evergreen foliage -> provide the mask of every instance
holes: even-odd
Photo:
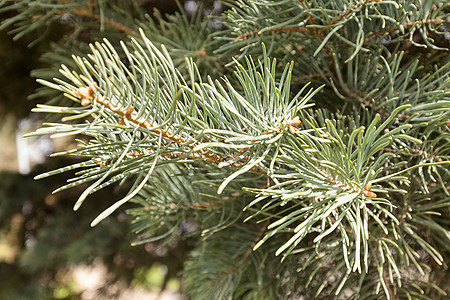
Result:
[[[41,174],[38,179],[73,170],[78,171],[57,192],[89,182],[75,205],[75,211],[86,201],[95,201],[95,192],[113,184],[129,185],[128,194],[100,213],[91,223],[96,225],[125,203],[130,202],[128,213],[141,243],[156,241],[164,244],[180,236],[198,241],[183,270],[183,292],[192,299],[308,299],[312,297],[347,299],[442,299],[449,294],[448,263],[450,251],[449,195],[450,113],[449,5],[447,1],[389,0],[328,1],[256,0],[222,1],[226,7],[218,22],[215,10],[208,16],[204,7],[189,15],[185,11],[164,17],[158,12],[148,16],[140,5],[146,1],[40,1],[3,2],[3,10],[16,9],[20,14],[5,21],[2,26],[15,24],[14,37],[18,38],[52,21],[69,22],[72,44],[80,44],[72,61],[67,62],[68,46],[50,61],[62,63],[60,74],[50,81],[50,71],[34,72],[41,84],[66,96],[46,105],[39,105],[33,111],[62,115],[59,120],[46,123],[43,128],[32,134],[73,135],[80,145],[75,149],[53,155],[83,156],[84,161]]]
[[[107,273],[97,291],[99,298],[118,298],[122,291],[116,288],[121,285],[130,286],[138,283],[142,286],[150,285],[145,279],[146,272],[154,265],[159,264],[167,266],[167,273],[160,277],[165,281],[175,278],[181,268],[180,253],[185,252],[188,247],[185,243],[179,242],[176,250],[172,245],[162,245],[159,249],[159,253],[151,253],[146,245],[130,247],[130,240],[134,238],[131,227],[123,211],[113,215],[95,228],[88,226],[99,210],[108,207],[108,202],[114,195],[110,189],[104,189],[97,194],[97,201],[87,202],[75,215],[72,210],[74,195],[82,191],[83,185],[68,192],[55,195],[50,194],[51,189],[67,180],[68,175],[40,181],[37,185],[32,176],[44,170],[40,165],[31,175],[24,175],[0,172],[0,225],[2,261],[0,263],[0,299],[81,299],[84,291],[79,289],[71,278],[71,274],[78,265],[105,266]],[[73,158],[60,161],[53,159],[45,168],[64,163],[73,162]]]

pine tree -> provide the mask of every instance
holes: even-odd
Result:
[[[76,176],[55,191],[61,192],[84,183],[90,183],[74,206],[75,211],[86,201],[95,201],[95,193],[106,186],[120,184],[130,187],[126,196],[113,202],[91,222],[94,227],[125,203],[135,232],[141,237],[137,244],[158,241],[163,244],[179,237],[196,241],[195,249],[190,253],[183,270],[183,291],[189,299],[419,299],[442,299],[449,294],[450,215],[449,172],[450,85],[449,32],[450,6],[447,1],[323,0],[245,0],[214,2],[213,11],[207,6],[170,15],[145,11],[146,1],[79,1],[26,0],[18,2],[2,1],[3,11],[14,9],[20,13],[6,20],[2,26],[15,25],[15,38],[40,30],[52,22],[64,23],[68,33],[44,56],[50,68],[38,70],[33,74],[44,87],[36,93],[51,102],[38,106],[32,111],[55,115],[34,134],[73,135],[80,146],[54,156],[75,155],[86,160],[39,175],[38,179],[77,169]]]

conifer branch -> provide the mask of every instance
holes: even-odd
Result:
[[[283,26],[264,30],[256,30],[242,34],[235,38],[235,42],[236,41],[242,40],[255,35],[262,34],[277,32],[288,32],[309,33],[315,35],[323,42],[323,33],[329,29],[323,28],[308,27],[288,26]],[[438,19],[419,20],[405,23],[401,24],[402,27],[407,28],[417,25],[439,24],[445,22],[445,20],[437,18]],[[383,0],[364,0],[356,5],[354,8],[350,8],[347,13],[339,15],[335,19],[331,20],[331,26],[337,23],[350,14],[356,9],[371,2],[380,2]],[[364,42],[365,45],[373,40],[386,34],[391,34],[398,30],[398,27],[393,27],[388,29],[371,34]],[[311,25],[315,24],[313,17],[308,13],[309,21]],[[335,45],[336,48],[347,47],[347,44],[341,44],[339,45]]]
[[[85,17],[97,20],[101,20],[110,26],[118,30],[119,31],[131,36],[135,36],[135,37],[139,36],[137,32],[121,23],[115,20],[109,18],[105,16],[100,16],[94,12],[94,8],[93,1],[89,0],[88,5],[89,9],[82,7],[74,7],[67,10],[56,10],[55,13],[56,14],[62,15],[66,13],[71,13],[78,16]],[[72,1],[64,0],[59,0],[58,3],[69,5],[73,5]]]
[[[242,34],[235,38],[235,41],[239,41],[255,35],[268,33],[279,32],[289,32],[310,33],[314,33],[315,30],[311,28],[301,27],[282,26],[284,27],[282,27],[274,28],[262,31],[260,30],[256,30]]]
[[[391,27],[391,28],[376,32],[367,37],[364,42],[364,45],[366,45],[378,38],[382,37],[386,35],[390,35],[399,30],[399,28],[397,27]],[[437,24],[443,23],[446,21],[443,19],[430,19],[426,20],[419,20],[412,22],[403,23],[401,26],[404,28],[408,28],[412,27],[416,25],[420,25]],[[345,44],[335,46],[338,48],[348,46]]]
[[[380,103],[372,97],[357,89],[352,90],[348,87],[347,83],[346,85],[345,83],[344,88],[348,95],[359,102],[362,106],[363,107],[371,107],[376,106]],[[386,111],[382,112],[383,115],[389,115],[390,113]]]
[[[84,106],[88,105],[92,102],[97,103],[101,105],[125,119],[151,132],[161,136],[170,140],[175,143],[188,146],[190,148],[194,148],[191,146],[191,142],[179,136],[174,135],[168,131],[158,128],[153,124],[145,120],[140,119],[136,119],[132,114],[134,110],[133,106],[129,106],[126,110],[115,106],[102,95],[97,92],[98,84],[94,82],[89,86],[80,88],[74,92],[75,95],[81,97],[81,105]]]
[[[370,3],[378,2],[382,2],[384,0],[364,0],[362,1],[357,3],[352,7],[348,9],[347,10],[346,12],[339,15],[331,21],[331,24],[335,24],[337,23],[349,15],[353,13],[359,8]]]
[[[130,182],[128,194],[102,213],[93,223],[97,223],[127,201],[132,201],[136,206],[127,210],[140,243],[194,238],[198,245],[185,264],[184,287],[188,297],[195,299],[253,298],[258,299],[332,297],[337,298],[414,298],[416,291],[424,298],[447,293],[434,278],[439,267],[447,264],[450,236],[445,217],[448,209],[449,93],[449,65],[443,45],[449,11],[437,1],[325,0],[248,0],[226,1],[232,8],[224,12],[221,25],[205,18],[204,11],[163,16],[157,13],[145,18],[141,4],[116,6],[89,0],[40,0],[30,5],[31,0],[25,0],[16,6],[19,14],[14,21],[2,23],[2,29],[12,24],[21,35],[73,15],[68,24],[81,29],[83,40],[91,40],[100,34],[94,20],[108,26],[104,42],[91,45],[91,54],[80,52],[55,75],[43,72],[45,78],[58,77],[53,82],[38,80],[46,86],[63,93],[72,102],[68,105],[39,105],[34,111],[63,115],[61,121],[49,122],[33,134],[84,135],[76,148],[55,155],[77,155],[87,160],[38,175],[37,179],[69,171],[76,172],[59,191],[90,182],[75,206],[76,210],[88,195],[112,184]],[[292,90],[291,82],[301,85],[310,80],[315,85],[327,84],[326,90],[312,89],[305,84],[300,91]],[[67,50],[50,57],[51,64],[65,62]],[[128,41],[115,44],[124,34],[134,36]],[[129,27],[114,15],[124,16]],[[418,50],[401,42],[425,48]],[[228,70],[234,64],[234,77]]]
[[[164,138],[168,139],[173,142],[181,146],[186,146],[192,151],[198,153],[189,154],[188,157],[193,158],[201,158],[206,161],[218,164],[225,162],[227,159],[217,154],[207,151],[203,148],[197,148],[198,144],[192,142],[165,130],[161,129],[145,120],[135,118],[133,114],[134,109],[131,105],[125,110],[115,106],[102,95],[97,92],[98,84],[94,82],[90,86],[80,88],[74,91],[75,95],[81,98],[81,105],[86,106],[92,103],[98,103],[121,117],[119,124],[124,124],[122,119],[126,119],[136,125]],[[295,129],[300,123],[298,116],[275,129],[263,133],[262,135],[268,135],[282,131],[287,127],[292,134],[295,134]],[[248,171],[261,174],[266,174],[265,171],[258,167],[253,167]],[[186,154],[176,152],[174,153],[162,153],[161,156],[185,156]],[[243,167],[243,164],[239,162],[235,162],[228,165],[234,167]],[[243,154],[248,148],[233,155],[235,157]],[[144,155],[134,152],[130,155],[137,157]]]
[[[234,272],[242,266],[248,258],[253,252],[253,250],[252,250],[257,243],[262,237],[267,228],[268,223],[270,222],[265,222],[261,227],[259,232],[254,239],[252,244],[236,264],[228,269],[224,271],[220,274],[211,282],[209,282],[209,286],[210,288],[214,287],[217,283],[225,277]]]
[[[376,198],[377,196],[374,192],[370,191],[373,185],[369,182],[364,188],[365,189],[361,189],[357,187],[352,187],[347,184],[344,183],[338,179],[328,176],[327,178],[332,184],[337,185],[345,191],[347,191],[353,193],[357,193],[370,198]]]
[[[317,79],[325,77],[330,77],[331,75],[330,73],[324,72],[323,75],[319,73],[314,74],[310,74],[302,76],[297,77],[292,80],[297,83],[297,82],[300,83],[311,80],[312,79]]]
[[[406,149],[409,153],[418,154],[421,156],[433,159],[435,161],[439,162],[443,162],[443,160],[442,158],[438,156],[420,149],[410,148],[411,149]],[[383,148],[382,151],[387,152],[393,153],[404,152],[402,151],[398,151],[397,149],[387,148]]]
[[[287,32],[310,33],[316,35],[322,42],[324,38],[323,34],[326,30],[322,28],[308,27],[281,26],[283,27],[272,28],[267,30],[257,30],[250,32],[242,34],[235,38],[235,42],[261,33]],[[380,2],[383,0],[365,0],[356,4],[354,7],[350,8],[344,13],[338,16],[330,22],[332,25],[337,23],[360,7],[369,3],[374,2]],[[310,25],[315,25],[314,17],[308,12],[307,14]],[[304,8],[304,1],[301,1]]]
[[[180,203],[169,203],[164,205],[160,205],[144,206],[143,209],[148,210],[159,210],[164,209],[168,207],[174,209],[190,209],[194,208],[195,209],[204,208],[208,208],[223,205],[224,201],[216,201],[211,203],[207,202],[203,202],[185,203],[178,204]]]
[[[82,96],[81,103],[95,102],[103,106],[125,119],[157,135],[160,135],[179,145],[189,147],[193,152],[195,147],[192,142],[187,140],[168,131],[154,127],[157,127],[145,120],[137,119],[132,115],[134,108],[130,105],[125,111],[113,105],[102,95],[95,92],[97,85],[94,81],[93,85],[94,91],[90,86],[86,88],[81,88],[74,93]],[[204,148],[199,150],[197,150],[203,159],[218,164],[222,162],[223,158],[216,154],[204,151]],[[199,158],[200,156],[193,154],[191,158]],[[87,89],[89,93],[83,93]],[[178,156],[180,154],[174,154],[174,156]],[[172,152],[171,154],[165,154],[172,156]]]

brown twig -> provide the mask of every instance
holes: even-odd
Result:
[[[314,30],[310,28],[302,27],[283,26],[283,27],[274,28],[261,32],[263,33],[282,32],[287,32],[285,31],[292,32],[312,33],[313,33]],[[260,34],[260,30],[256,30],[246,33],[242,34],[237,37],[236,37],[235,41],[239,41],[240,40],[245,39],[254,35]]]
[[[414,148],[410,149],[406,149],[411,153],[418,154],[422,156],[424,156],[428,158],[432,158],[434,160],[438,162],[442,162],[443,160],[442,158],[438,156],[419,149],[415,149]],[[399,152],[395,149],[389,148],[383,148],[382,150],[386,152],[396,153]]]
[[[322,78],[322,76],[329,77],[331,76],[331,74],[326,72],[325,71],[323,75],[319,73],[306,75],[298,77],[293,78],[292,80],[296,82],[301,82],[306,81],[311,79]]]
[[[159,156],[163,157],[178,158],[183,157],[191,159],[199,159],[203,158],[197,153],[190,153],[188,154],[184,152],[178,151],[172,151],[174,152],[166,153],[160,153]],[[149,153],[144,153],[135,151],[125,154],[129,157],[135,158],[144,156],[148,154]],[[119,157],[120,156],[115,156],[115,157],[105,160],[98,162],[98,163],[100,167],[104,167],[108,164],[107,163],[114,159],[118,159]],[[151,148],[146,149],[150,151]]]
[[[217,276],[213,281],[209,283],[209,286],[212,287],[220,280],[234,271],[239,267],[241,263],[247,260],[247,259],[253,251],[253,249],[256,244],[262,237],[270,221],[266,221],[261,228],[259,232],[255,238],[252,244],[245,253],[239,261],[238,263],[226,270]]]
[[[234,40],[237,41],[262,33],[283,32],[292,32],[309,33],[315,35],[322,43],[324,40],[324,33],[329,29],[323,28],[308,27],[288,26],[281,26],[283,27],[274,28],[261,32],[260,30],[256,30],[246,33],[240,35]],[[357,9],[362,6],[372,2],[379,2],[382,0],[365,0],[358,3],[354,6],[350,8],[344,13],[339,15],[331,21],[330,25],[335,24],[347,16],[352,13]],[[338,74],[338,67],[336,63],[333,63],[335,60],[334,52],[328,43],[326,43],[323,48],[333,68],[334,74]],[[313,16],[308,13],[307,15],[310,25],[316,24]],[[302,5],[306,8],[304,1],[301,1]],[[341,68],[345,65],[342,63]]]
[[[179,209],[200,208],[207,208],[221,205],[225,202],[223,201],[217,201],[211,203],[207,202],[203,202],[185,203],[169,203],[165,205],[159,205],[145,206],[144,209],[147,210],[162,210],[168,207],[174,209]]]
[[[89,0],[88,2],[89,10],[92,14],[94,13],[94,9],[95,7],[94,2],[93,0]]]
[[[292,32],[311,33],[317,36],[323,41],[323,29],[303,27],[293,26],[281,26],[283,27],[274,28],[264,31],[261,33],[284,32]],[[335,24],[353,12],[358,8],[371,2],[379,2],[382,0],[365,0],[356,4],[354,7],[350,8],[344,13],[339,15],[331,21],[331,24]],[[250,32],[239,35],[234,41],[238,41],[260,33],[260,30],[255,30]],[[307,16],[310,24],[312,25],[316,24],[314,18],[311,14],[307,13]],[[305,1],[301,1],[304,7],[305,7],[304,2]]]
[[[404,221],[405,220],[407,215],[408,209],[410,207],[408,201],[407,203],[408,196],[409,198],[409,193],[403,197],[405,202],[401,210],[401,216],[398,220],[398,224],[396,224],[395,228],[401,227],[400,226]]]
[[[68,12],[78,16],[86,17],[99,20],[101,19],[108,25],[116,29],[129,35],[135,36],[139,36],[137,32],[131,29],[123,24],[116,21],[107,17],[100,18],[100,15],[94,13],[94,5],[90,0],[88,3],[89,9],[83,8],[85,7],[80,7],[72,8],[67,11],[63,10],[56,10],[54,14],[58,14],[62,15]],[[71,1],[61,0],[58,2],[65,4],[73,4]]]
[[[384,267],[383,270],[382,277],[386,287],[389,294],[389,299],[394,300],[398,299],[397,298],[391,288],[391,285],[388,280],[386,274],[387,272]],[[378,253],[377,250],[376,252]]]
[[[311,33],[317,36],[323,40],[323,33],[324,29],[313,28],[293,26],[281,26],[283,27],[274,28],[264,31],[261,33],[284,32],[292,32]],[[371,2],[379,2],[382,0],[365,0],[348,9],[345,13],[338,15],[335,19],[331,21],[331,24],[335,24],[344,18],[358,8],[362,6]],[[250,32],[239,35],[234,41],[238,41],[260,33],[260,30],[255,30]],[[316,24],[314,18],[311,14],[307,13],[307,16],[310,24],[312,25]],[[303,1],[301,1],[303,6],[306,8]]]
[[[310,33],[318,37],[322,42],[324,38],[323,35],[326,29],[310,28],[306,27],[290,26],[281,26],[283,27],[273,28],[265,31],[257,30],[242,34],[236,37],[235,41],[237,41],[259,34],[278,32],[289,32]],[[380,2],[383,0],[365,0],[358,3],[354,6],[346,11],[346,12],[339,15],[332,20],[330,24],[333,25],[337,23],[362,6],[366,5],[373,2]],[[445,22],[445,19],[431,19],[427,20],[421,20],[405,23],[401,25],[405,28],[412,27],[416,25],[435,24]],[[372,40],[385,34],[391,34],[397,30],[398,30],[397,26],[389,29],[376,33],[369,37],[363,42],[366,44]],[[324,48],[329,58],[333,58],[332,52],[327,43]],[[310,24],[313,25],[316,24],[312,15],[308,13],[307,16]],[[337,48],[347,46],[347,44],[342,44],[334,46]],[[304,7],[304,1],[301,1]]]
[[[167,130],[160,128],[158,128],[146,120],[136,118],[133,113],[134,111],[134,107],[130,106],[125,110],[114,105],[102,95],[96,92],[97,88],[97,83],[93,82],[92,84],[86,87],[82,87],[74,91],[74,95],[81,98],[81,105],[86,106],[92,103],[96,103],[101,105],[121,117],[119,124],[124,124],[126,119],[127,120],[132,123],[174,143],[189,148],[192,152],[188,156],[195,159],[201,159],[218,164],[227,160],[227,158],[201,148],[202,149],[195,149],[196,143],[174,134]],[[291,133],[295,133],[295,127],[301,123],[298,116],[275,129],[274,129],[263,134],[269,134],[281,131],[285,128],[288,128]],[[173,152],[169,153],[162,153],[161,156],[174,156],[179,157],[184,156],[188,153],[178,152]],[[249,171],[254,173],[267,174],[264,170],[258,167],[253,167]],[[244,165],[240,162],[234,162],[228,166],[240,168]]]
[[[377,196],[374,192],[370,191],[372,187],[372,184],[370,183],[367,184],[364,189],[355,188],[348,185],[336,178],[331,178],[333,177],[329,176],[326,178],[332,183],[336,185],[337,185],[344,190],[355,193],[358,193],[367,197],[372,198],[376,198]]]
[[[380,2],[383,0],[365,0],[358,3],[354,6],[348,9],[347,10],[346,12],[339,15],[333,20],[332,20],[331,24],[335,24],[353,12],[360,7],[373,2]]]
[[[444,160],[441,157],[434,155],[430,153],[428,153],[422,150],[414,149],[410,149],[409,151],[413,153],[428,157],[429,158],[431,158],[437,161],[437,162],[441,162]]]
[[[235,192],[230,195],[231,196],[225,196],[221,198],[225,200],[225,201],[220,200],[219,201],[211,202],[205,202],[183,203],[169,203],[165,205],[159,205],[145,206],[144,209],[147,210],[161,210],[168,207],[175,209],[194,208],[208,208],[221,205],[225,203],[226,200],[227,201],[233,200],[242,196],[244,196],[244,194],[239,192]]]
[[[167,139],[177,144],[185,146],[192,150],[195,148],[195,144],[177,135],[172,134],[171,132],[160,128],[155,128],[154,124],[142,119],[135,118],[133,114],[134,108],[131,106],[124,111],[120,108],[115,106],[102,95],[95,92],[97,84],[92,82],[91,86],[80,88],[74,92],[75,96],[81,97],[81,104],[85,106],[93,102],[100,104],[109,110],[122,117],[121,121],[125,119],[134,124],[146,129],[151,132],[157,135]],[[206,152],[202,149],[198,150],[205,160],[219,164],[223,160],[221,156],[210,152]]]
[[[348,95],[359,102],[365,107],[372,107],[379,104],[380,103],[373,98],[361,91],[356,89],[353,91],[357,93],[356,94],[352,92],[352,91],[346,84],[343,86]]]
[[[412,27],[418,24],[420,25],[433,24],[441,23],[445,21],[444,19],[430,19],[426,20],[419,20],[414,22],[410,22],[402,24],[403,27],[406,28]],[[375,33],[369,37],[364,41],[364,45],[368,43],[372,40],[382,36],[386,34],[391,34],[400,29],[396,28],[398,27],[393,27],[376,33]],[[343,44],[338,46],[336,47],[343,47],[347,45],[345,44]]]

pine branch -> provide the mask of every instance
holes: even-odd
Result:
[[[88,9],[78,6],[72,7],[75,5],[71,1],[63,0],[59,0],[58,2],[72,8],[65,10],[57,10],[52,13],[59,15],[63,15],[68,13],[73,14],[77,16],[85,17],[101,21],[119,31],[131,36],[136,36],[140,35],[134,30],[117,21],[107,17],[99,15],[94,12],[94,7],[93,0],[89,0],[88,5]]]
[[[141,119],[137,119],[133,114],[134,108],[131,106],[124,110],[111,104],[103,95],[96,93],[97,83],[93,82],[90,86],[80,88],[74,91],[74,95],[80,97],[81,106],[86,106],[92,103],[98,103],[121,117],[119,121],[119,125],[125,125],[125,119],[153,133],[181,146],[185,146],[191,149],[194,153],[189,154],[188,157],[191,158],[201,159],[208,162],[212,162],[216,164],[221,164],[226,163],[231,160],[211,152],[206,152],[203,148],[189,140],[183,138],[168,131],[158,128],[159,126],[152,124],[147,121]],[[296,133],[294,128],[300,124],[298,116],[275,129],[262,133],[262,135],[270,135],[281,132],[287,127],[292,134]],[[267,174],[264,170],[254,167],[248,170],[256,173]],[[226,165],[233,167],[242,167],[243,165],[237,161]],[[177,102],[179,97],[181,97],[182,90],[180,90],[172,101]],[[248,149],[248,146],[246,149],[233,155],[235,157],[243,155]],[[170,154],[166,153],[162,156],[180,156],[181,153]],[[142,156],[142,153],[136,155],[135,151],[132,156]],[[136,111],[135,114],[140,115]],[[246,131],[245,127],[242,131]],[[250,142],[257,142],[255,140]]]
[[[256,244],[262,237],[264,233],[267,228],[268,222],[267,222],[261,227],[260,231],[255,238],[251,247],[248,248],[248,249],[236,264],[228,269],[224,271],[220,274],[212,281],[209,283],[209,287],[212,288],[216,286],[219,281],[223,280],[223,278],[231,274],[232,273],[237,272],[246,262],[249,257],[253,252],[252,250]]]
[[[287,129],[292,134],[302,134],[294,128],[300,124],[299,119],[290,117],[303,108],[309,106],[305,103],[317,92],[311,90],[298,102],[302,90],[292,100],[288,99],[290,74],[292,67],[288,65],[284,72],[279,90],[275,81],[275,70],[268,58],[259,64],[263,73],[256,73],[252,61],[248,60],[248,72],[242,65],[238,65],[237,76],[247,94],[244,98],[227,83],[228,92],[217,82],[195,83],[195,65],[188,61],[191,77],[188,84],[177,72],[168,54],[160,51],[141,32],[145,49],[134,39],[131,45],[136,51],[130,53],[124,43],[122,47],[131,64],[131,69],[123,65],[118,54],[109,43],[92,46],[94,65],[80,58],[75,59],[84,75],[75,75],[63,66],[63,74],[79,87],[63,82],[59,85],[42,81],[47,86],[67,93],[70,98],[82,104],[80,108],[41,106],[34,111],[73,114],[64,120],[74,120],[91,115],[94,121],[88,124],[64,125],[53,124],[49,130],[41,130],[39,134],[54,132],[66,134],[82,133],[94,137],[94,144],[70,152],[79,153],[91,157],[89,161],[42,174],[40,178],[81,167],[94,166],[82,172],[69,184],[56,191],[60,191],[92,180],[96,180],[80,197],[75,207],[79,207],[87,195],[108,185],[146,170],[152,171],[156,166],[168,163],[160,159],[176,162],[201,161],[215,163],[218,168],[229,167],[238,169],[219,186],[218,193],[222,192],[231,180],[246,172],[267,174],[268,170],[263,161],[274,162],[273,151],[278,148]],[[221,111],[226,114],[220,119],[212,118],[215,111]],[[106,146],[115,141],[118,148],[113,152]],[[95,220],[94,224],[113,211],[112,208]],[[102,130],[112,133],[107,140],[103,139]],[[260,153],[258,160],[249,156]],[[121,199],[114,208],[126,201]],[[129,195],[139,192],[135,188]],[[128,89],[132,86],[136,87],[133,92]],[[280,91],[275,97],[271,92]],[[144,86],[140,83],[139,79],[144,79]],[[260,119],[267,114],[269,119]],[[150,101],[149,94],[154,95]],[[262,94],[263,102],[259,102]]]
[[[416,10],[414,15],[418,16],[428,9],[428,5],[416,6],[406,4],[402,6],[378,0],[366,0],[355,3],[342,14],[342,7],[347,6],[339,1],[328,1],[316,5],[326,9],[329,15],[319,13],[314,6],[303,1],[289,3],[281,1],[272,2],[262,10],[255,10],[246,3],[240,3],[241,9],[228,15],[226,21],[236,23],[247,28],[240,28],[243,32],[234,39],[236,46],[244,49],[242,41],[251,37],[256,37],[262,41],[269,42],[261,35],[288,32],[308,34],[318,39],[320,45],[314,45],[314,56],[318,55],[320,49],[325,49],[330,62],[334,61],[332,50],[350,46],[353,50],[345,62],[347,62],[354,58],[360,51],[368,52],[374,41],[378,43],[379,37],[390,35],[397,31],[404,33],[405,29],[411,28],[410,37],[417,31],[417,25],[421,25],[423,38],[426,45],[435,49],[445,50],[444,48],[434,45],[432,39],[427,36],[428,31],[425,25],[436,24],[437,28],[444,22],[445,18],[439,17],[443,15],[442,7],[438,9],[435,4],[431,12],[431,18],[427,20],[421,19],[411,20],[409,10]],[[295,42],[297,38],[290,35],[277,36],[275,42],[280,49],[284,44]],[[363,27],[366,23],[374,27],[366,34]],[[263,28],[247,30],[248,24],[253,24]],[[302,48],[306,37],[302,36],[297,45]],[[373,19],[381,19],[383,23],[367,22]],[[394,27],[386,29],[385,23],[394,23]],[[291,10],[297,12],[295,19],[290,16]],[[400,17],[405,22],[401,23],[393,20]],[[358,41],[352,42],[354,38],[353,34],[358,34]],[[239,22],[239,20],[252,20],[252,22]],[[266,19],[260,16],[265,13]],[[395,5],[395,10],[390,6]],[[277,20],[272,20],[275,15]],[[363,12],[357,15],[359,11]]]
[[[258,30],[240,35],[234,40],[237,41],[260,33],[285,32],[291,32],[310,33],[317,36],[323,43],[324,38],[323,34],[325,30],[324,28],[308,27],[301,27],[285,26],[273,28],[266,30],[260,31]],[[345,13],[339,15],[331,20],[330,19],[330,24],[332,25],[337,23],[351,14],[354,14],[357,9],[368,4],[372,2],[380,2],[383,0],[365,0],[358,3],[351,8],[347,9]],[[301,1],[303,8],[306,12],[310,25],[316,25],[316,22],[312,14],[308,13],[308,9],[305,5],[305,1]],[[444,22],[441,19],[440,22]],[[413,26],[414,24],[410,25]]]
[[[76,1],[58,0],[55,4],[55,1],[43,0],[35,1],[25,0],[14,4],[7,4],[0,12],[5,11],[18,11],[17,15],[2,22],[0,29],[5,28],[12,24],[17,27],[10,32],[15,34],[15,39],[19,39],[25,35],[44,27],[48,27],[51,23],[57,21],[75,28],[79,27],[85,29],[92,26],[91,21],[96,19],[101,24],[95,23],[94,28],[103,32],[105,24],[114,31],[127,35],[138,36],[137,32],[122,22],[124,20],[131,20],[132,13],[138,20],[143,14],[137,4],[129,3],[122,3],[119,5],[111,5],[111,3],[99,3],[96,5],[91,1],[82,0]],[[40,41],[41,37],[32,43],[33,45]],[[98,13],[94,12],[97,8]]]
[[[56,12],[75,10],[79,25],[103,22],[110,30],[106,35],[112,39],[91,45],[91,55],[74,57],[73,63],[61,66],[61,78],[41,83],[65,95],[71,105],[39,105],[34,111],[63,115],[61,121],[46,124],[34,134],[82,135],[78,148],[54,155],[76,155],[87,160],[41,174],[41,178],[72,170],[78,170],[59,191],[85,183],[91,183],[75,204],[77,209],[89,195],[109,185],[128,180],[131,186],[127,195],[98,216],[93,226],[129,200],[135,205],[128,212],[141,243],[191,238],[198,242],[185,267],[185,287],[189,296],[196,299],[261,299],[326,297],[359,299],[432,297],[446,293],[432,276],[445,269],[450,248],[448,214],[449,146],[449,62],[439,37],[445,34],[448,9],[437,1],[383,1],[379,0],[333,1],[240,0],[232,3],[222,18],[223,27],[219,30],[199,12],[189,17],[184,13],[163,17],[158,13],[146,20],[141,14],[120,26],[117,11],[102,14],[92,1],[58,3],[64,7],[49,6]],[[40,8],[34,29],[51,19],[51,10]],[[8,23],[29,24],[30,14],[23,6],[22,15]],[[137,24],[143,28],[130,41],[118,43],[114,39],[137,32]],[[232,64],[235,76],[228,76]]]

